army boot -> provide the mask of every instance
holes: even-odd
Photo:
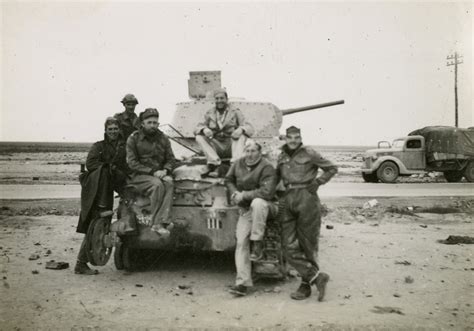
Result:
[[[324,298],[327,284],[330,278],[329,275],[323,272],[319,272],[311,279],[310,284],[312,285],[316,285],[316,287],[318,291],[318,301],[322,301]]]
[[[311,287],[309,283],[304,281],[302,281],[299,287],[295,292],[291,293],[290,297],[295,300],[303,300],[311,296]]]
[[[75,274],[90,275],[96,275],[99,273],[98,270],[96,270],[89,268],[88,264],[84,262],[82,262],[78,260],[75,266],[74,271]]]

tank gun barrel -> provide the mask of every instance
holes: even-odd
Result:
[[[294,113],[310,110],[315,109],[329,107],[337,105],[344,104],[344,100],[340,100],[336,101],[318,104],[306,106],[294,108],[285,109],[281,110],[282,114],[284,115],[288,115]]]

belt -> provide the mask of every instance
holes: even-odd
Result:
[[[286,185],[286,189],[298,189],[307,188],[312,184],[306,183],[308,184],[290,184]]]

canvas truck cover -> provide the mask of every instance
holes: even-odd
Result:
[[[416,135],[420,135],[425,138],[427,157],[430,154],[438,153],[453,154],[466,157],[474,157],[474,129],[465,129],[446,126],[428,126],[409,133],[409,136]]]

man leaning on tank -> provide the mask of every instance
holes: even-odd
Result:
[[[81,209],[77,232],[87,234],[88,229],[90,223],[94,217],[101,216],[103,217],[112,215],[113,201],[113,191],[121,193],[130,172],[126,162],[126,155],[125,142],[119,134],[119,124],[116,118],[110,117],[106,119],[104,126],[105,128],[104,139],[93,144],[87,156],[86,164],[87,172],[81,174],[80,179],[82,188],[81,193]],[[88,260],[85,246],[86,240],[86,235],[82,243],[77,259],[77,263],[74,270],[76,274],[82,274],[91,275],[99,273],[89,268],[87,264]]]
[[[228,95],[225,89],[220,88],[214,91],[215,106],[205,113],[203,121],[198,124],[194,132],[196,140],[206,157],[210,175],[217,176],[216,170],[221,163],[221,159],[226,158],[231,159],[231,163],[241,157],[243,153],[246,138],[252,136],[254,130],[250,123],[247,122],[240,109],[233,106],[228,103]]]
[[[282,147],[277,163],[277,176],[283,183],[286,190],[284,196],[280,201],[280,220],[282,229],[283,245],[287,261],[300,274],[302,281],[298,289],[290,295],[292,299],[301,300],[308,298],[311,294],[311,286],[315,284],[319,293],[318,298],[319,302],[324,298],[326,286],[330,276],[320,271],[316,258],[317,254],[321,222],[320,200],[317,193],[318,187],[328,182],[337,172],[337,165],[324,158],[317,152],[310,147],[302,145],[301,130],[291,125],[286,131],[286,144]],[[323,174],[318,176],[318,168],[323,169]]]
[[[147,108],[140,116],[141,124],[141,128],[130,135],[126,145],[128,165],[132,171],[132,177],[129,183],[135,187],[137,191],[150,197],[152,222],[152,230],[161,235],[169,235],[169,231],[165,228],[170,222],[169,217],[172,205],[173,189],[173,180],[171,176],[175,165],[175,159],[169,139],[162,131],[158,129],[159,123],[159,112],[154,108]]]
[[[263,240],[267,218],[276,216],[277,209],[273,200],[276,186],[276,172],[271,163],[262,157],[262,146],[253,140],[248,140],[245,145],[244,156],[232,164],[225,178],[226,185],[229,191],[232,202],[240,207],[240,214],[236,229],[236,242],[235,261],[237,272],[235,284],[229,291],[238,296],[246,295],[248,287],[253,286],[251,274],[251,261],[259,261],[263,256]]]

